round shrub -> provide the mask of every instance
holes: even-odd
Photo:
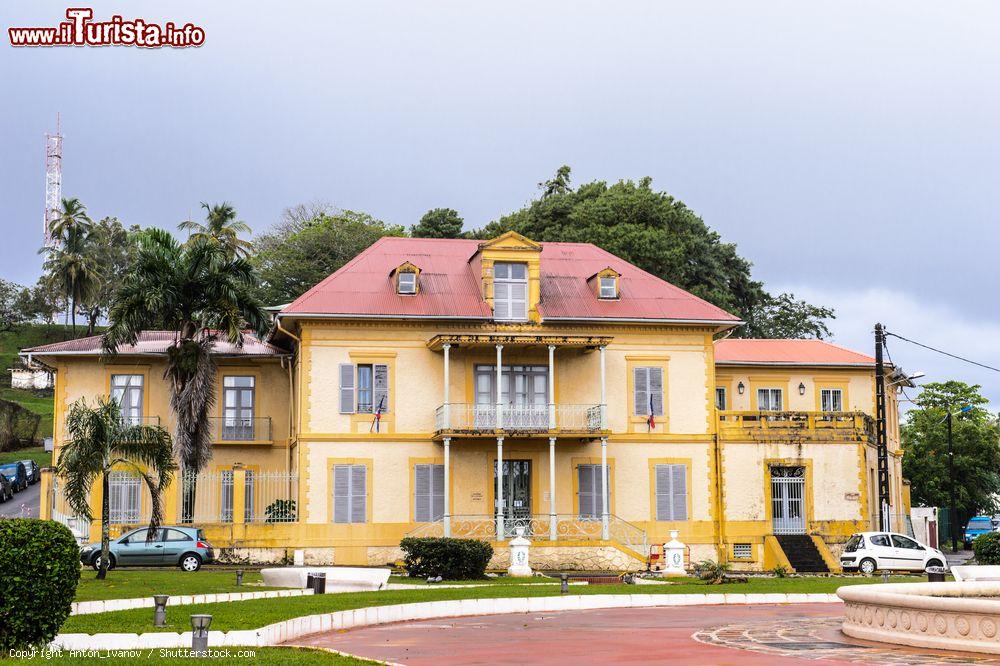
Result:
[[[977,537],[973,542],[973,549],[976,562],[981,565],[996,565],[1000,564],[1000,532],[987,532]]]
[[[471,539],[441,538],[422,538],[410,537],[402,540],[400,545],[405,554],[404,564],[409,576],[422,578],[439,576],[447,580],[465,580],[484,578],[486,567],[493,554],[493,547],[487,542]]]
[[[51,521],[19,519],[0,519],[0,632],[0,652],[43,645],[51,641],[69,615],[80,575],[79,547],[71,533],[64,525]]]

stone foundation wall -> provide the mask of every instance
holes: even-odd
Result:
[[[645,570],[645,564],[611,546],[544,547],[540,546],[531,546],[529,553],[530,565],[532,569],[542,571],[558,570],[575,571],[601,571],[616,572]],[[509,563],[509,550],[505,548],[498,548],[486,568],[493,571],[507,570]]]

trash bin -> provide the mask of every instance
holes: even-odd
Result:
[[[307,589],[312,589],[315,594],[325,594],[326,580],[326,574],[323,572],[309,572],[307,575]]]
[[[928,582],[945,582],[945,577],[947,573],[947,569],[943,567],[928,567],[926,570]]]

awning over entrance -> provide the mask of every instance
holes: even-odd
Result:
[[[454,348],[478,348],[493,347],[497,345],[530,347],[535,345],[540,346],[573,347],[594,349],[606,346],[614,339],[610,336],[562,335],[513,333],[509,334],[501,333],[489,333],[485,334],[451,334],[435,336],[428,341],[427,346],[433,351],[441,351],[446,344]]]

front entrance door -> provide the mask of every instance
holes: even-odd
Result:
[[[773,534],[805,534],[804,467],[771,467],[771,493]]]
[[[505,527],[505,536],[510,537],[515,535],[516,527],[523,527],[527,536],[530,532],[531,514],[532,509],[531,498],[531,460],[504,460],[502,485],[503,495],[503,508]],[[493,481],[496,483],[496,473]]]

